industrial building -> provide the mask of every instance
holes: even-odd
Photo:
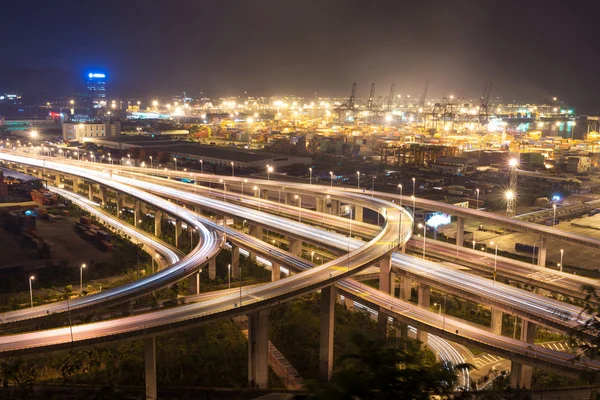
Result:
[[[65,123],[62,125],[63,135],[63,139],[69,141],[85,141],[90,138],[105,138],[116,137],[121,134],[121,123],[117,121],[110,123]]]

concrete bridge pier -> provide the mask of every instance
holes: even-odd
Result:
[[[231,247],[231,268],[232,278],[237,279],[239,279],[241,274],[240,267],[240,263],[239,246],[233,245]]]
[[[180,220],[176,220],[175,227],[175,247],[178,247],[179,243],[179,237],[181,236],[182,232],[182,221]]]
[[[393,286],[391,283],[391,270],[392,264],[390,255],[388,255],[379,261],[379,290],[387,294],[390,294]]]
[[[315,196],[315,206],[316,211],[321,213],[324,211],[325,205],[325,199],[321,197]]]
[[[54,186],[58,188],[61,183],[61,175],[57,173],[56,175],[55,173],[55,179]]]
[[[144,340],[145,368],[145,382],[146,400],[157,400],[157,389],[156,366],[156,339],[153,337]]]
[[[294,195],[293,193],[287,192],[284,195],[284,203],[287,205],[293,205],[295,204]]]
[[[266,389],[268,386],[268,320],[269,310],[262,310],[248,314],[248,382],[250,387],[254,381],[257,388]]]
[[[196,213],[200,215],[202,215],[202,211],[201,207],[196,205],[195,207],[194,205],[194,209],[195,213]]]
[[[547,251],[547,239],[543,237],[540,237],[538,251],[538,266],[542,267],[546,267]]]
[[[456,242],[456,246],[462,247],[464,244],[464,218],[462,217],[458,217],[457,220]]]
[[[491,332],[497,334],[501,334],[502,330],[502,320],[503,314],[502,310],[492,307],[491,312]]]
[[[510,386],[512,387],[531,388],[532,380],[532,366],[513,361],[511,361],[511,367]],[[527,320],[522,320],[521,333],[521,340],[525,342],[533,345],[535,337],[536,329],[537,325]],[[531,350],[531,356],[535,356],[535,350]]]
[[[117,217],[120,218],[121,218],[123,212],[124,194],[117,192],[116,193],[116,197]]]
[[[332,199],[331,201],[330,214],[337,216],[341,215],[340,214],[340,201],[338,200],[334,200]]]
[[[336,291],[333,285],[322,289],[321,293],[320,312],[321,316],[320,325],[320,337],[319,360],[319,379],[323,382],[327,382],[331,379],[333,363],[333,348],[334,332]]]
[[[260,191],[260,195],[262,199],[268,200],[269,198],[269,191],[265,189],[264,189]]]
[[[273,282],[281,279],[281,277],[280,264],[273,262],[272,261],[271,272],[271,281]]]
[[[411,296],[412,286],[412,279],[406,276],[401,276],[400,279],[400,283],[399,298],[406,301],[410,300]]]
[[[94,184],[90,183],[89,182],[88,189],[88,197],[90,201],[94,201],[94,192],[93,188]]]
[[[162,211],[156,210],[155,215],[155,236],[158,237],[161,235],[162,231],[162,225],[163,215]]]
[[[425,309],[430,310],[430,293],[431,291],[430,286],[423,284],[419,282],[418,285],[418,306]],[[428,340],[428,333],[421,329],[417,329],[417,339],[426,345]]]
[[[128,316],[133,314],[134,304],[133,300],[125,303],[124,302],[121,306],[121,308],[123,316]]]
[[[142,216],[141,209],[141,201],[139,200],[134,200],[134,225],[135,227],[139,227],[141,219],[141,214]]]
[[[107,188],[105,186],[99,185],[99,189],[102,206],[106,206],[108,202]]]
[[[208,263],[209,279],[211,280],[215,280],[216,276],[216,256],[210,259]]]
[[[302,254],[302,240],[290,237],[288,238],[289,242],[289,249],[290,253],[297,256],[301,256]]]
[[[363,222],[363,215],[364,211],[363,206],[357,205],[355,205],[354,216],[354,220],[357,222]]]
[[[195,273],[188,278],[188,294],[192,295],[196,294],[200,294],[200,274],[201,270],[199,270],[199,271]]]
[[[250,224],[248,225],[248,229],[249,235],[250,235],[257,238],[260,240],[264,239],[263,238],[263,229],[261,226],[254,224]],[[255,260],[256,258],[256,254],[255,252],[249,251],[249,255],[250,259]]]

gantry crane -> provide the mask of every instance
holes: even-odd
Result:
[[[343,103],[334,110],[338,111],[338,115],[339,123],[341,124],[346,121],[346,118],[342,118],[342,112],[349,111],[354,119],[355,107],[356,84],[357,83],[353,83],[352,91],[350,97]]]

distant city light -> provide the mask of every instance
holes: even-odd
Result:
[[[507,200],[511,200],[514,199],[515,195],[513,191],[509,190],[507,192],[506,190],[505,196]]]
[[[103,73],[89,73],[88,76],[90,78],[104,78],[107,76]]]
[[[518,166],[519,162],[517,158],[511,158],[509,161],[509,166],[513,168]]]
[[[451,217],[450,215],[443,213],[439,212],[437,213],[431,214],[429,218],[427,219],[426,224],[427,225],[431,227],[436,228],[440,226],[450,224],[451,222]]]

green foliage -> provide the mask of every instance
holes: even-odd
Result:
[[[352,335],[351,341],[358,351],[344,354],[338,358],[336,370],[330,383],[322,385],[312,383],[309,387],[310,394],[309,398],[330,400],[345,399],[428,399],[434,394],[448,396],[452,392],[456,382],[456,371],[453,367],[437,362],[431,353],[420,348],[419,344],[415,342],[406,343],[406,346],[400,346],[394,341],[374,340],[357,333]]]

